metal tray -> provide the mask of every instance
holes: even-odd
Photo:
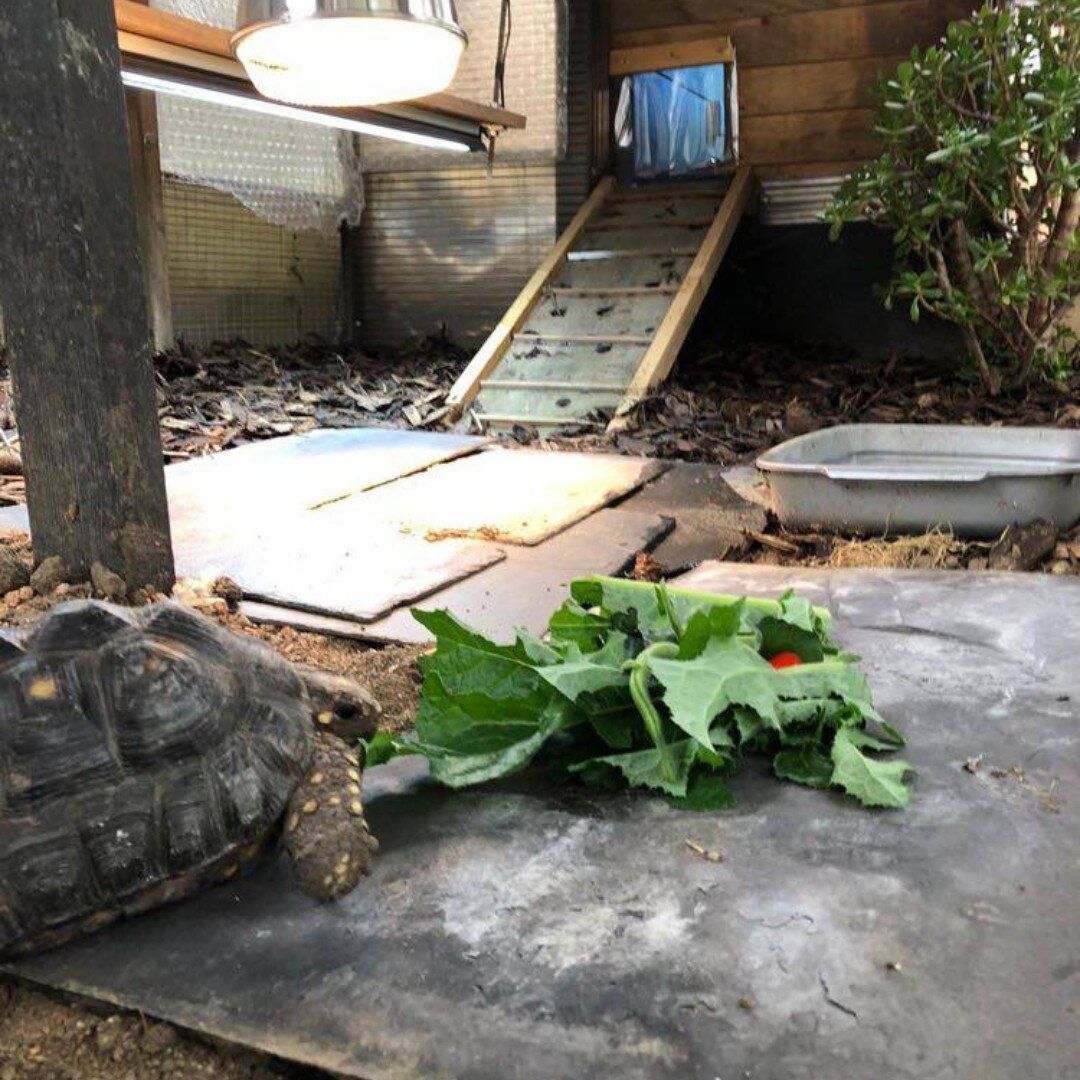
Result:
[[[1080,430],[1026,427],[1006,428],[950,425],[866,424],[833,427],[789,440],[757,458],[757,467],[768,474],[776,511],[784,525],[873,534],[922,532],[934,527],[950,528],[957,536],[996,537],[1010,524],[1045,519],[1064,531],[1080,520]]]

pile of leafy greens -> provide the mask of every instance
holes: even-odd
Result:
[[[882,760],[874,753],[897,750],[905,740],[874,711],[870,690],[853,657],[842,652],[829,640],[829,613],[790,593],[778,600],[716,596],[667,586],[592,576],[572,583],[570,599],[553,615],[544,641],[522,633],[511,646],[492,643],[444,611],[413,613],[436,638],[437,649],[422,661],[424,680],[415,736],[400,738],[382,732],[364,745],[369,768],[406,753],[428,757],[433,777],[452,788],[461,788],[513,774],[538,759],[591,785],[645,787],[664,794],[681,807],[718,810],[734,802],[723,780],[744,752],[769,754],[778,777],[816,788],[839,788],[869,807],[903,807],[909,800],[906,762]],[[796,653],[802,663],[777,670],[768,661],[781,653]]]

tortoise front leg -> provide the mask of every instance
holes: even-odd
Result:
[[[361,803],[361,773],[358,755],[333,736],[320,733],[316,735],[316,750],[310,771],[298,787],[291,800],[285,826],[284,842],[303,892],[321,900],[333,900],[348,894],[371,870],[378,843],[369,831]]]

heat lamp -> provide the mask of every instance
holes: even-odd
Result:
[[[468,40],[457,20],[453,0],[240,0],[237,30],[232,39],[232,49],[259,93],[270,99],[301,106],[346,108],[409,101],[445,90],[453,78]]]

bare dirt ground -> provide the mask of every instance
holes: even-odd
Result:
[[[0,981],[0,1080],[209,1080],[279,1080],[283,1077],[300,1078],[301,1074],[267,1058],[231,1047],[212,1044],[183,1033],[168,1024],[158,1023],[137,1014],[85,1008],[10,982]]]

